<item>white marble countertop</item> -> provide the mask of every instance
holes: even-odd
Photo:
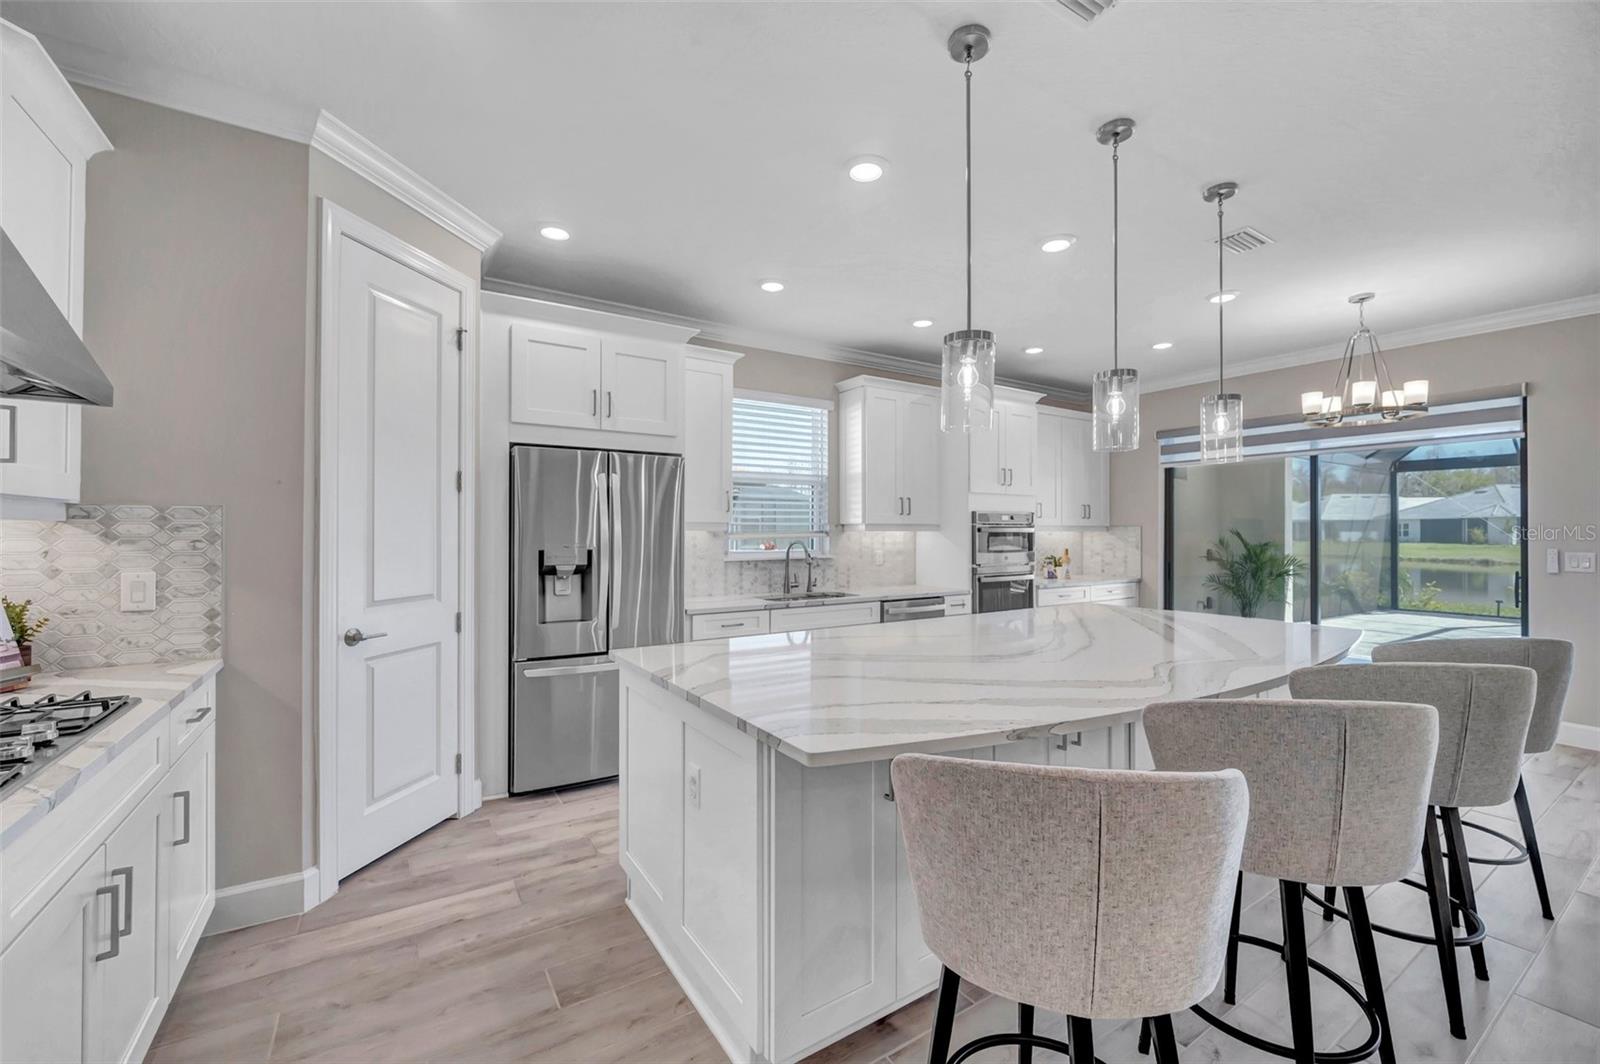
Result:
[[[1356,630],[1099,604],[1075,604],[1027,610],[928,619],[896,624],[770,634],[613,651],[613,658],[628,669],[810,766],[880,760],[908,751],[943,752],[1134,718],[1148,704],[1162,700],[1250,694],[1282,685],[1295,668],[1340,660],[1361,636]]]
[[[1139,583],[1142,579],[1137,576],[1116,577],[1040,579],[1035,587],[1040,590],[1099,586],[1119,584]]]
[[[685,612],[690,615],[830,605],[936,595],[970,594],[970,588],[954,588],[946,586],[910,584],[861,589],[848,592],[843,596],[821,599],[774,602],[755,595],[693,597],[685,599]]]
[[[8,696],[31,701],[52,693],[64,696],[76,695],[86,689],[95,694],[125,693],[139,697],[139,704],[119,711],[65,754],[0,801],[0,849],[10,844],[74,792],[81,783],[95,775],[142,736],[166,720],[171,708],[223,668],[221,659],[107,667],[37,675],[30,686]]]

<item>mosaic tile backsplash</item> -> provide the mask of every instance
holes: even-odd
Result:
[[[859,590],[914,583],[916,566],[915,532],[889,532],[836,531],[831,538],[831,557],[818,560],[817,585],[822,588]],[[728,561],[725,556],[726,535],[717,531],[685,531],[685,597],[775,593],[781,590],[783,568],[781,552],[774,560]]]
[[[68,505],[66,522],[0,521],[0,591],[13,600],[32,599],[34,610],[51,620],[34,643],[34,662],[49,671],[218,657],[223,645],[223,519],[221,506]],[[156,610],[126,614],[120,610],[120,574],[125,571],[153,571],[156,575]]]

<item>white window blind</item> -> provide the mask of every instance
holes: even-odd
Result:
[[[728,543],[729,552],[783,552],[793,540],[803,540],[814,552],[826,550],[828,526],[828,404],[776,396],[736,394],[733,400],[732,445],[734,491]]]

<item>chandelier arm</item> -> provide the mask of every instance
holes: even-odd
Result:
[[[1355,347],[1357,334],[1353,333],[1347,340],[1346,347],[1335,382],[1335,393],[1340,403],[1338,418],[1342,421],[1345,411],[1350,407],[1346,400],[1350,398],[1348,394],[1354,369]]]

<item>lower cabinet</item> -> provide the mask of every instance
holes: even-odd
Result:
[[[160,914],[164,882],[160,872],[164,847],[163,798],[159,784],[113,832],[103,847],[107,883],[110,887],[108,951],[99,955],[100,1005],[93,1026],[102,1041],[97,1060],[117,1061],[140,1060],[154,1035],[169,996],[167,950]]]
[[[210,727],[183,752],[157,793],[165,809],[162,921],[167,931],[165,947],[174,989],[197,945],[215,904],[215,825],[212,804],[215,793],[215,727]]]
[[[101,1054],[98,1025],[94,1019],[101,974],[99,957],[110,950],[110,890],[106,889],[105,849],[101,846],[68,880],[47,907],[12,941],[0,960],[0,1061],[72,1062],[98,1059]]]

